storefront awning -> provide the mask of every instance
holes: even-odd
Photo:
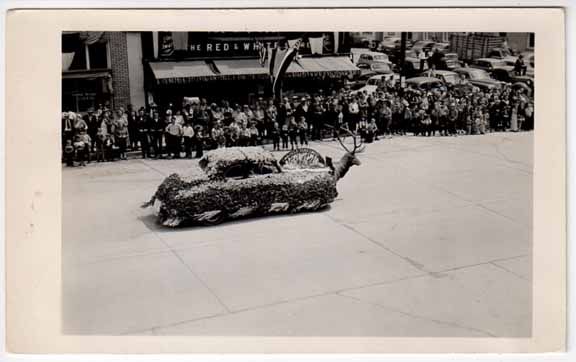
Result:
[[[228,60],[221,60],[213,61],[218,72],[218,79],[225,80],[235,80],[258,79],[267,79],[269,70],[267,66],[262,66],[257,59],[232,59]]]
[[[257,59],[228,59],[224,60],[202,61],[160,62],[149,63],[158,85],[186,84],[201,81],[224,80],[242,80],[269,79],[269,70],[267,66],[262,66]],[[286,78],[336,78],[349,75],[360,74],[360,69],[355,66],[347,56],[329,56],[314,58],[301,58],[291,64],[286,73]]]
[[[83,79],[92,80],[100,78],[105,78],[110,76],[110,71],[106,70],[80,70],[76,71],[68,71],[62,72],[62,80],[79,79]]]
[[[155,78],[159,85],[185,84],[195,81],[205,81],[214,79],[216,75],[210,67],[205,61],[184,61],[180,62],[154,62],[149,63]]]
[[[331,57],[321,57],[315,58],[311,57],[298,59],[296,63],[291,65],[288,70],[286,76],[290,78],[335,78],[350,75],[360,75],[361,70],[353,64],[349,57],[343,56],[333,56]]]

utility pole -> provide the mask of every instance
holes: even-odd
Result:
[[[400,69],[400,73],[401,77],[406,75],[405,60],[406,52],[407,32],[402,32],[401,35],[400,51],[398,59],[399,59],[398,66],[399,64]]]

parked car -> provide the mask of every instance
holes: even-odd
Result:
[[[415,88],[423,90],[429,90],[441,87],[445,84],[439,79],[434,77],[420,76],[421,77],[416,77],[410,78],[406,80],[406,85],[412,88]]]
[[[467,80],[472,84],[477,87],[484,90],[497,88],[501,88],[503,82],[491,78],[489,73],[482,69],[476,68],[457,68],[452,71],[458,74],[462,77]]]
[[[378,63],[390,64],[390,62],[389,58],[386,54],[375,52],[366,52],[359,55],[358,60],[356,64],[359,67],[367,65],[370,66],[373,64]]]
[[[347,86],[352,90],[356,90],[365,86],[368,79],[374,76],[378,75],[379,74],[370,70],[364,71],[364,69],[360,76],[358,76],[350,79],[346,81],[346,86]]]
[[[435,44],[437,44],[433,41],[421,40],[415,42],[411,49],[418,52],[423,50],[426,51],[430,51],[434,45]]]
[[[491,58],[503,60],[515,62],[517,58],[517,56],[513,55],[511,51],[509,49],[503,48],[493,48],[488,54],[487,58]]]
[[[401,44],[401,38],[399,37],[385,37],[378,46],[377,51],[384,52],[386,53],[400,48]]]
[[[445,69],[452,70],[461,67],[461,62],[458,57],[457,53],[445,53],[444,57]]]
[[[446,53],[450,48],[450,43],[445,43],[441,42],[439,43],[434,43],[431,48],[432,51],[434,51],[437,49],[441,52]]]
[[[475,68],[482,69],[490,73],[491,73],[497,70],[501,70],[512,71],[514,67],[509,65],[504,60],[493,58],[480,58],[473,61],[470,66]]]
[[[359,93],[364,93],[370,95],[377,91],[380,88],[384,87],[388,81],[392,81],[396,82],[396,81],[400,80],[400,75],[396,73],[390,73],[388,74],[382,74],[370,77],[364,86],[350,93],[352,95]]]
[[[490,73],[495,80],[505,81],[509,78],[515,67],[507,64],[505,60],[503,60],[492,58],[481,58],[476,60],[469,66],[477,68],[482,69]]]
[[[364,63],[360,63],[356,66],[361,69],[368,72],[384,74],[382,73],[391,73],[393,72],[392,65],[391,63],[385,62],[375,62],[371,64]]]
[[[460,79],[460,77],[458,73],[452,71],[442,70],[430,70],[426,72],[425,72],[420,75],[422,77],[433,77],[438,79],[442,81],[443,83],[448,84],[455,85],[459,83]]]

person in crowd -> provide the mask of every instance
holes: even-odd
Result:
[[[272,140],[273,144],[273,150],[275,151],[280,150],[280,140],[281,136],[280,135],[281,131],[279,126],[277,122],[274,122],[274,123],[271,129],[270,136]],[[287,146],[287,139],[286,141],[286,148]],[[283,145],[284,143],[284,138],[283,140]]]
[[[348,106],[348,129],[353,130],[355,130],[360,119],[360,108],[356,97],[352,97]]]
[[[256,124],[256,127],[258,131],[258,136],[260,139],[264,139],[267,135],[266,133],[267,129],[271,129],[271,127],[267,127],[265,119],[266,118],[264,109],[262,107],[262,100],[260,99],[256,104],[256,106],[254,112],[254,120]],[[273,125],[273,121],[271,124]]]
[[[119,157],[122,161],[127,159],[126,151],[127,149],[127,143],[129,134],[128,131],[128,120],[123,108],[119,108],[116,113],[116,117],[114,120],[114,129],[115,143],[118,147]]]
[[[139,140],[143,159],[151,157],[150,150],[150,130],[149,128],[150,122],[148,118],[145,113],[145,108],[139,108],[138,114],[133,121],[136,126],[137,133],[135,136]]]
[[[166,127],[165,132],[166,140],[168,151],[168,157],[177,159],[180,158],[181,148],[182,127],[178,124],[175,116],[172,116],[170,124]]]
[[[192,157],[192,151],[195,134],[193,125],[191,120],[190,120],[186,122],[182,128],[182,134],[184,142],[184,146],[186,158],[191,159]]]
[[[70,116],[69,117],[69,112],[62,112],[62,134],[61,132],[63,146],[66,145],[69,139],[72,143],[74,130],[73,126],[73,122]]]
[[[87,114],[83,117],[85,122],[87,126],[88,135],[90,136],[93,144],[89,146],[91,151],[95,150],[96,143],[97,139],[98,128],[100,127],[100,122],[97,115],[94,113],[94,109],[95,108],[91,107],[87,110]]]
[[[138,145],[140,138],[139,126],[136,117],[138,116],[135,110],[132,109],[132,105],[130,103],[127,107],[127,111],[126,113],[128,125],[128,133],[129,147],[132,152],[138,149]]]
[[[115,139],[112,134],[106,134],[104,144],[105,155],[105,159],[108,161],[115,161],[116,155],[116,151],[115,153],[116,148],[114,140],[116,140]]]
[[[96,158],[97,162],[105,162],[106,160],[105,143],[107,136],[107,130],[106,126],[104,122],[102,122],[100,127],[98,127],[96,137]]]
[[[307,135],[308,129],[308,124],[307,124],[305,116],[301,116],[299,121],[298,124],[298,133],[300,140],[300,144],[301,146],[308,145]]]
[[[164,126],[163,122],[159,119],[159,114],[156,110],[153,114],[148,127],[152,148],[154,152],[154,158],[159,158],[157,159],[163,158],[163,140]]]
[[[211,131],[211,137],[213,142],[216,146],[217,148],[221,148],[226,146],[226,140],[225,133],[224,129],[223,129],[220,121],[218,121],[214,126]]]
[[[200,159],[203,155],[204,145],[204,131],[202,126],[200,125],[199,125],[195,127],[195,138],[194,142],[196,151],[195,157]]]
[[[514,66],[514,71],[515,75],[520,76],[526,75],[527,66],[526,66],[523,55],[521,53],[516,60]]]
[[[280,130],[280,135],[282,142],[282,149],[284,150],[288,148],[289,132],[289,127],[288,123],[285,122],[281,127]],[[279,122],[275,122],[276,124]]]
[[[75,152],[75,148],[73,144],[72,143],[72,139],[67,139],[63,150],[63,155],[66,166],[70,167],[74,167],[74,161],[76,157]]]
[[[252,121],[250,126],[249,128],[250,146],[257,146],[258,142],[258,134],[259,134],[258,130],[256,126],[256,122],[254,121]]]
[[[419,71],[423,73],[424,69],[427,59],[425,51],[423,49],[418,53],[419,67]]]
[[[78,114],[71,112],[69,112],[69,116],[70,116],[73,123],[73,129],[74,135],[77,135],[82,133],[83,132],[87,132],[88,128],[87,124],[82,117]]]
[[[86,166],[87,158],[87,154],[89,154],[88,145],[86,144],[82,134],[79,134],[75,136],[73,145],[74,147],[74,151],[76,156],[76,160],[79,164],[79,166]]]
[[[293,150],[298,148],[298,141],[297,139],[299,130],[298,125],[295,119],[295,116],[291,115],[289,119],[288,126],[288,130],[291,148]]]

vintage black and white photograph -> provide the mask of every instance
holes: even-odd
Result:
[[[391,31],[384,26],[376,31],[275,32],[267,31],[64,31],[61,35],[62,68],[61,91],[62,245],[62,331],[64,335],[430,337],[528,338],[532,336],[533,255],[532,251],[534,123],[534,108],[535,36],[530,32],[421,32]]]

